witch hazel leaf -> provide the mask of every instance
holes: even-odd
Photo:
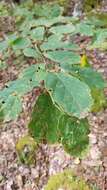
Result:
[[[39,86],[39,83],[43,80],[45,80],[47,73],[45,69],[45,65],[43,64],[35,64],[37,65],[32,65],[23,70],[23,71],[19,76],[20,79],[27,80],[31,82],[32,82],[34,81],[35,87],[37,83]]]
[[[0,112],[2,112],[4,117],[4,121],[6,122],[7,121],[14,120],[18,117],[22,110],[22,105],[21,101],[19,97],[15,95],[10,95],[5,101],[1,103]]]
[[[70,64],[70,65],[73,64],[78,64],[80,61],[80,56],[77,54],[73,52],[60,50],[56,50],[58,51],[50,51],[46,53],[44,53],[44,56],[48,58],[49,59],[50,59],[55,62],[59,63],[63,65]]]
[[[53,143],[58,142],[58,130],[57,132],[58,124],[60,122],[58,122],[60,118],[63,113],[60,112],[54,105],[49,94],[47,93],[42,93],[38,98],[37,102],[36,102],[32,113],[31,120],[28,126],[29,130],[32,135],[36,140],[38,142],[43,140],[47,140],[49,143]]]
[[[86,84],[75,77],[69,75],[65,73],[48,73],[47,77],[46,78],[45,85],[51,96],[54,103],[57,104],[59,109],[64,111],[65,112],[69,115],[71,115],[75,116],[79,118],[83,118],[87,115],[91,108],[93,103],[93,99],[92,99],[90,90],[88,86]]]
[[[29,38],[25,38],[27,39],[23,38],[20,37],[16,39],[12,44],[13,49],[16,49],[14,50],[19,49],[25,49],[25,48],[30,46],[31,42]]]
[[[66,151],[70,154],[74,156],[80,157],[84,156],[87,151],[89,144],[89,138],[88,136],[90,131],[89,128],[89,124],[87,119],[81,119],[79,120],[75,118],[64,115],[65,116],[61,117],[59,124],[60,133],[62,138],[61,137],[61,141],[65,150]]]
[[[43,51],[54,50],[58,49],[71,50],[75,50],[79,49],[79,46],[77,44],[71,43],[67,41],[62,41],[60,37],[62,36],[55,35],[51,35],[48,39],[46,43],[45,41],[40,47]]]
[[[54,33],[55,34],[69,34],[74,32],[75,30],[75,26],[71,24],[65,24],[67,25],[63,25],[55,26],[51,27],[50,32]]]
[[[32,48],[25,48],[23,51],[23,52],[26,57],[37,58],[41,57],[41,56],[36,49]]]
[[[43,40],[45,31],[44,27],[38,27],[36,28],[31,30],[30,32],[30,36],[32,40],[39,41]]]

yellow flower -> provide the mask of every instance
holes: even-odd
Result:
[[[90,67],[90,65],[86,54],[83,54],[81,57],[81,64],[80,62],[81,67]]]

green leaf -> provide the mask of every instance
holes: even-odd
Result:
[[[13,49],[25,49],[25,48],[30,46],[31,42],[30,39],[26,38],[27,39],[23,38],[20,37],[16,39],[12,44]]]
[[[30,132],[36,140],[36,141],[40,142],[39,141],[47,140],[49,143],[53,143],[58,142],[58,135],[57,130],[59,118],[60,118],[62,113],[56,108],[52,102],[51,97],[50,98],[49,94],[44,94],[40,95],[35,105],[32,113],[31,120],[28,126],[30,131]]]
[[[57,17],[62,14],[62,9],[59,5],[54,3],[50,4],[48,3],[46,3],[42,5],[36,5],[34,9],[35,12],[34,12],[36,16],[42,17],[51,18]]]
[[[55,26],[51,27],[50,32],[51,32],[57,35],[60,34],[60,35],[63,34],[69,34],[74,32],[75,30],[75,26],[71,24],[65,24],[67,25],[63,25]]]
[[[91,24],[97,27],[102,27],[103,28],[107,26],[107,13],[105,12],[91,12],[87,14],[87,17],[86,22],[89,24]],[[98,31],[98,28],[97,29]]]
[[[38,41],[39,41],[43,40],[45,31],[44,27],[37,27],[39,28],[32,29],[30,32],[31,39]]]
[[[65,73],[48,73],[46,80],[46,87],[50,93],[54,103],[58,105],[59,109],[64,111],[65,112],[70,115],[77,116],[75,117],[81,118],[85,117],[90,110],[93,103],[90,90],[88,86],[87,85],[76,78]]]
[[[6,84],[6,88],[3,89],[0,93],[0,98],[2,98],[7,99],[9,95],[13,94],[17,94],[18,96],[22,96],[33,89],[35,87],[39,86],[41,81],[45,79],[46,75],[46,71],[43,70],[41,64],[40,66],[36,65],[31,65],[33,66],[30,66],[24,70],[23,71],[19,76],[19,79],[15,80],[16,81],[11,81]]]
[[[34,82],[35,87],[37,84],[37,86],[41,84],[39,83],[43,80],[45,80],[47,73],[45,69],[45,65],[43,64],[38,64],[30,66],[23,70],[23,72],[19,75],[19,79],[20,78],[24,80],[28,80],[29,81],[30,79],[30,82]]]
[[[40,82],[46,78],[46,71],[43,70],[43,66],[39,65],[41,66],[36,65],[32,65],[23,71],[22,74],[19,75],[19,79],[10,82],[6,84],[6,87],[2,90],[0,92],[0,100],[1,110],[4,110],[3,113],[5,120],[9,120],[14,119],[14,118],[18,116],[20,112],[18,111],[17,110],[17,114],[13,115],[13,110],[16,109],[16,104],[17,102],[17,106],[19,106],[17,109],[19,109],[20,111],[20,99],[23,95],[29,92],[35,87],[36,87],[40,86]],[[6,106],[8,110],[8,106],[9,108],[9,113],[6,112]],[[9,116],[7,116],[11,113],[10,119],[9,118]],[[12,114],[11,112],[12,109]]]
[[[78,64],[80,61],[80,56],[78,54],[68,51],[59,50],[55,51],[50,52],[52,51],[50,51],[46,53],[44,53],[44,56],[48,58],[49,59],[50,59],[55,62],[61,63],[61,65],[66,65],[67,63],[67,65],[71,64],[69,65],[74,64]]]
[[[90,131],[89,130],[89,126],[88,121],[87,119],[83,119],[79,120],[68,116],[63,116],[65,117],[62,117],[59,123],[60,127],[61,141],[65,150],[66,151],[70,154],[74,156],[81,157],[85,154],[89,144],[89,138],[88,136]]]
[[[40,55],[37,50],[38,49],[30,48],[25,48],[23,51],[23,52],[26,57],[39,58],[40,56]]]
[[[3,105],[0,107],[0,112],[2,112],[4,117],[4,121],[8,121],[16,119],[21,112],[22,110],[22,106],[21,101],[19,97],[14,95],[9,95],[7,99],[6,98],[4,102],[3,100],[1,104]]]
[[[88,48],[91,49],[96,48],[103,49],[107,49],[107,40],[106,42],[107,36],[107,29],[98,29],[96,32],[92,42]]]
[[[88,50],[92,50],[97,49],[104,51],[107,50],[107,42],[101,42],[103,43],[97,42],[99,43],[93,43],[92,45],[88,46]]]
[[[23,18],[23,17],[27,18],[25,17],[29,18],[28,17],[32,18],[33,15],[31,10],[30,12],[27,8],[23,7],[15,7],[14,14],[14,16]]]
[[[70,73],[75,75],[76,74],[78,78],[87,84],[91,89],[93,88],[104,89],[105,85],[105,82],[101,74],[93,69],[88,67],[87,68],[73,67],[69,67],[67,68],[66,66],[67,71],[72,72]]]
[[[93,36],[94,34],[94,26],[92,25],[85,24],[84,22],[80,22],[82,23],[78,23],[76,26],[74,34],[75,32],[75,34],[79,33],[86,36]]]
[[[35,84],[33,81],[21,79],[17,79],[17,80],[9,82],[9,84],[8,82],[6,86],[0,93],[0,102],[6,101],[6,98],[7,100],[9,96],[12,95],[19,96],[19,97],[25,94],[33,89],[38,83],[35,82]]]
[[[35,105],[32,113],[31,120],[28,126],[30,132],[37,142],[47,141],[49,143],[54,143],[58,142],[63,143],[65,149],[65,146],[68,152],[69,150],[69,153],[76,156],[78,155],[78,156],[82,155],[86,148],[87,148],[88,142],[89,127],[88,122],[86,119],[79,120],[75,118],[65,115],[64,113],[59,111],[55,106],[52,101],[51,98],[48,93],[43,93],[45,94],[40,95]]]
[[[22,23],[21,29],[22,31],[25,27],[29,26],[29,28],[39,27],[40,26],[51,27],[52,25],[59,24],[63,24],[61,23],[66,24],[70,22],[74,22],[78,20],[71,17],[67,17],[59,16],[58,17],[50,18],[43,18],[33,19],[24,23],[23,25]]]
[[[16,33],[15,33],[8,35],[7,40],[7,41],[9,45],[11,45],[15,42],[14,41],[18,39],[18,37]]]
[[[71,43],[67,41],[62,41],[61,38],[63,36],[59,35],[60,36],[56,35],[52,35],[48,38],[47,42],[44,42],[40,47],[41,49],[45,51],[50,50],[62,49],[67,50],[75,50],[79,49],[79,46],[73,43]]]

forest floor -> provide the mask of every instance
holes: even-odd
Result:
[[[18,158],[15,146],[18,140],[19,139],[27,134],[27,124],[29,120],[30,116],[31,109],[35,98],[36,90],[34,89],[33,91],[25,96],[23,100],[23,112],[17,121],[5,123],[4,125],[0,127],[0,190],[43,190],[43,188],[50,176],[58,172],[62,171],[66,168],[70,168],[76,171],[79,176],[83,176],[88,183],[94,185],[93,190],[107,190],[107,108],[101,112],[97,114],[90,114],[89,117],[90,126],[91,126],[89,138],[90,140],[90,146],[89,151],[85,158],[81,159],[75,158],[67,154],[63,149],[61,145],[57,145],[51,146],[47,144],[43,144],[39,145],[39,149],[35,156],[36,162],[36,166],[28,166],[20,163]],[[107,78],[107,53],[96,51],[94,53],[90,52],[87,52],[93,64],[93,67],[103,74],[104,78]],[[0,88],[2,88],[6,82],[10,80],[14,80],[17,76],[20,69],[20,67],[18,71],[15,66],[16,65],[12,65],[12,60],[10,60],[10,67],[2,72],[0,70]],[[29,60],[29,64],[31,64],[32,60]],[[106,96],[107,94],[107,90],[105,90]],[[79,39],[77,39],[79,44]]]
[[[107,190],[107,109],[97,114],[90,114],[89,118],[90,126],[91,124],[91,129],[89,137],[90,141],[90,148],[88,153],[86,157],[82,160],[73,158],[73,157],[68,155],[63,149],[61,145],[50,146],[47,144],[43,144],[39,146],[39,150],[36,154],[36,166],[28,166],[20,163],[16,151],[15,146],[19,138],[27,134],[27,129],[26,127],[29,120],[29,116],[31,111],[31,108],[35,98],[36,90],[34,89],[32,93],[30,93],[24,97],[23,104],[23,112],[18,120],[13,122],[9,122],[5,124],[0,129],[0,190],[42,190],[44,185],[47,183],[49,176],[61,171],[66,168],[71,168],[76,171],[77,171],[78,175],[83,176],[89,183],[94,185],[94,187],[98,187],[102,190]],[[102,52],[95,51],[94,53],[88,51],[88,55],[91,59],[93,63],[93,67],[103,74],[105,79],[107,76],[107,54]],[[12,64],[8,69],[0,73],[0,80],[1,87],[4,85],[7,80],[16,78],[18,71]],[[105,93],[107,94],[106,90]]]

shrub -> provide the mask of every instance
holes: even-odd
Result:
[[[91,41],[86,45],[85,50],[93,50],[93,48],[97,48],[105,50],[107,47],[106,40],[107,34],[105,22],[103,26],[103,21],[99,21],[94,18],[93,24],[90,19],[85,19],[81,21],[79,18],[67,17],[62,17],[62,9],[57,5],[53,6],[49,4],[44,6],[39,13],[37,6],[32,7],[20,6],[16,7],[12,14],[13,14],[16,19],[16,23],[17,31],[11,34],[8,34],[5,41],[0,41],[0,51],[2,58],[1,64],[5,63],[6,67],[10,56],[15,57],[15,60],[20,60],[23,64],[30,59],[34,60],[36,64],[29,66],[21,72],[16,80],[8,82],[5,87],[0,93],[0,104],[1,108],[0,110],[1,120],[9,121],[17,118],[22,111],[22,97],[34,88],[41,88],[41,94],[38,98],[35,104],[32,112],[31,119],[28,125],[30,134],[35,138],[38,143],[45,140],[50,143],[58,142],[63,144],[64,148],[71,154],[75,156],[82,156],[88,146],[88,142],[89,126],[87,118],[90,111],[98,111],[104,107],[105,103],[105,97],[103,91],[105,86],[105,82],[100,73],[99,73],[93,69],[90,63],[83,66],[82,60],[80,55],[81,51],[79,45],[74,42],[73,39],[77,35],[90,37]],[[84,48],[82,52],[84,54]]]

